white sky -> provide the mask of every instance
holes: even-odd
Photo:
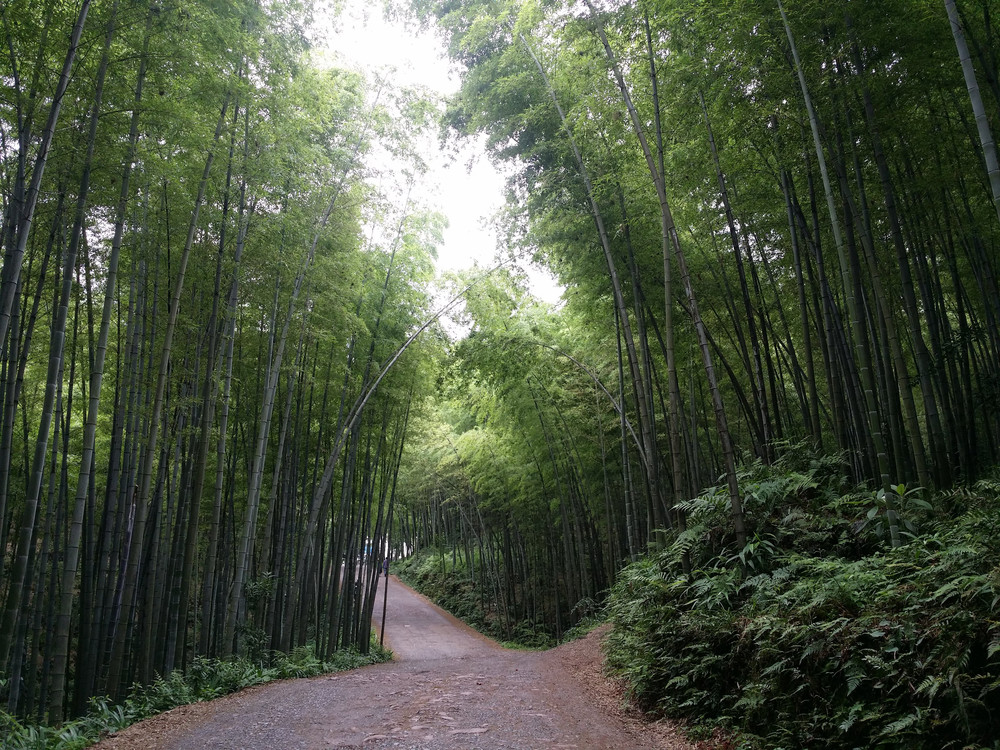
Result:
[[[418,188],[420,202],[446,215],[450,224],[444,235],[444,245],[438,249],[438,271],[464,269],[477,260],[484,267],[490,266],[496,253],[496,234],[490,221],[503,204],[503,178],[485,155],[470,145],[453,162],[444,154],[426,154],[431,172]],[[459,84],[458,76],[451,74],[443,45],[432,33],[406,27],[398,21],[387,21],[383,16],[381,1],[345,0],[341,14],[328,38],[330,48],[343,65],[368,70],[393,69],[392,80],[404,85],[421,85],[445,95],[457,92]],[[547,271],[533,267],[527,268],[533,292],[539,298],[555,304],[563,291]]]

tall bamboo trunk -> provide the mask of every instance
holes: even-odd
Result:
[[[660,207],[662,233],[664,238],[669,237],[674,257],[678,264],[689,306],[689,312],[695,325],[716,419],[716,425],[725,464],[730,498],[731,511],[737,543],[741,549],[746,543],[746,534],[742,503],[736,476],[735,456],[724,406],[719,389],[703,320],[700,315],[685,258],[667,198],[663,173],[659,169],[649,146],[642,121],[634,105],[617,58],[609,43],[592,1],[586,0],[591,17],[629,114],[635,134],[644,154],[648,170],[656,191]]]
[[[744,314],[747,323],[751,346],[752,358],[751,381],[753,385],[754,400],[762,434],[763,443],[760,447],[762,457],[766,460],[770,459],[771,422],[765,390],[760,338],[757,327],[755,310],[750,298],[740,239],[730,201],[725,177],[721,167],[715,139],[703,94],[699,90],[699,100],[702,110],[712,158],[728,228],[738,274]],[[734,325],[739,322],[734,317]]]
[[[945,6],[970,99],[980,140],[994,206],[999,221],[1000,219],[1000,161],[997,154],[996,144],[990,127],[989,118],[981,94],[955,0],[945,0]]]
[[[48,368],[39,424],[35,438],[35,447],[25,498],[20,518],[20,528],[2,625],[0,625],[0,664],[6,664],[13,643],[16,649],[21,638],[14,639],[18,618],[28,616],[21,608],[21,594],[29,572],[29,556],[33,550],[38,510],[49,443],[50,431],[56,397],[61,388],[68,312],[76,268],[76,260],[81,239],[86,201],[86,190],[89,184],[89,169],[85,165],[74,229],[64,260],[61,287],[51,327]],[[92,129],[89,156],[93,155],[93,138],[97,115],[96,109],[91,122]]]
[[[255,531],[263,471],[264,449],[270,428],[270,421],[279,370],[288,328],[306,275],[312,264],[320,238],[333,213],[359,155],[361,141],[367,131],[363,130],[360,134],[353,153],[316,225],[309,248],[294,283],[280,337],[271,363],[259,420],[255,452],[253,458],[247,502],[237,555],[234,580],[229,595],[221,652],[225,655],[232,653],[240,604],[251,552],[251,542]]]
[[[135,606],[134,597],[139,577],[154,460],[159,436],[159,425],[162,412],[173,341],[178,316],[186,269],[198,224],[198,220],[214,158],[214,147],[223,132],[230,96],[227,92],[216,125],[211,149],[207,156],[191,217],[187,237],[177,271],[177,277],[171,298],[165,330],[159,371],[150,416],[149,438],[140,472],[132,544],[129,550],[122,593],[123,613],[115,633],[108,675],[108,688],[114,696],[119,694],[125,654],[126,639]]]
[[[892,546],[901,545],[897,512],[889,490],[889,462],[885,447],[870,360],[866,353],[864,343],[866,335],[859,303],[854,292],[855,280],[851,272],[841,233],[841,229],[820,136],[819,121],[814,110],[787,16],[780,0],[776,0],[783,22],[800,85],[812,132],[815,149],[826,196],[831,225],[840,263],[845,296],[851,321],[855,350],[855,354],[858,358],[867,415],[867,426],[874,445],[881,486],[885,493]]]
[[[90,0],[83,0],[70,36],[69,44],[59,80],[52,98],[47,120],[35,159],[30,182],[26,191],[23,206],[16,202],[11,205],[21,208],[19,214],[11,214],[7,220],[13,222],[14,244],[4,256],[3,266],[0,272],[0,344],[5,340],[9,329],[11,311],[20,277],[20,270],[41,188],[41,183],[59,118],[62,103],[71,79],[72,70],[89,9]],[[4,649],[0,648],[0,657]]]
[[[653,425],[634,338],[615,261],[602,213],[598,204],[589,173],[565,115],[545,70],[526,38],[522,35],[521,40],[535,63],[559,117],[570,144],[578,172],[584,185],[592,218],[594,222],[608,269],[612,288],[614,303],[618,312],[628,357],[630,375],[637,405],[647,487],[650,497],[650,504],[655,514],[653,528],[664,528],[667,520],[659,514],[662,507],[658,458],[655,454],[655,442],[653,438]]]
[[[100,402],[112,312],[116,293],[118,266],[123,238],[130,179],[138,137],[139,106],[141,101],[146,70],[148,46],[153,15],[151,10],[147,15],[145,32],[130,121],[128,154],[124,162],[110,254],[106,266],[105,294],[99,335],[91,368],[89,401],[81,451],[80,469],[66,549],[52,656],[53,664],[49,711],[49,722],[57,723],[63,718],[63,703],[75,580],[77,572],[86,501],[90,490]],[[92,156],[104,78],[107,67],[109,50],[115,31],[118,0],[112,7],[98,81],[88,147],[88,163]],[[81,193],[87,193],[81,185]]]

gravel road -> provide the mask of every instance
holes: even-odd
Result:
[[[286,749],[356,748],[422,750],[572,748],[583,750],[694,750],[671,724],[649,723],[622,707],[620,689],[601,674],[599,642],[601,632],[543,653],[503,649],[390,576],[385,641],[395,654],[394,661],[338,674],[259,686],[210,702],[181,707],[128,728],[95,746],[101,750]]]

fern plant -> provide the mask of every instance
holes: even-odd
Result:
[[[627,567],[612,589],[606,609],[616,626],[606,641],[608,667],[627,681],[630,695],[642,705],[700,726],[722,726],[739,733],[745,747],[910,748],[921,749],[995,747],[1000,730],[1000,588],[1000,482],[980,483],[955,497],[941,496],[928,503],[920,490],[899,486],[893,489],[909,535],[905,545],[890,550],[875,528],[881,509],[865,522],[876,496],[865,490],[845,492],[830,465],[804,466],[786,462],[781,466],[752,465],[741,472],[752,542],[739,550],[731,543],[714,489],[683,504],[690,522],[665,551]],[[682,566],[684,554],[693,563],[690,574]]]

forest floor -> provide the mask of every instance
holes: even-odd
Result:
[[[602,674],[600,640],[606,628],[598,629],[582,639],[542,652],[504,649],[439,608],[394,578],[389,579],[385,643],[396,654],[392,662],[310,679],[290,680],[253,687],[217,700],[180,707],[131,726],[96,745],[99,750],[263,749],[380,748],[435,750],[574,748],[581,750],[691,750],[708,746],[689,743],[677,727],[667,722],[651,722],[624,705],[622,687]]]

